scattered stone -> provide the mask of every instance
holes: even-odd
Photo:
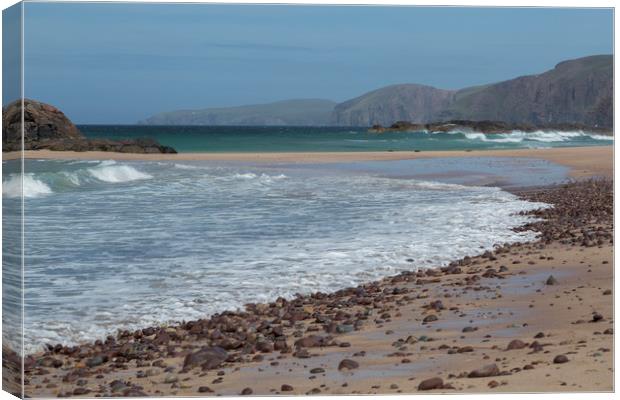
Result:
[[[221,347],[203,347],[202,349],[194,353],[189,354],[184,358],[183,370],[188,370],[198,366],[202,367],[203,370],[216,368],[222,364],[228,357],[228,353]]]
[[[419,384],[418,389],[420,391],[439,389],[443,388],[443,381],[442,379],[438,377],[433,377],[435,378],[430,378],[423,381]]]
[[[436,315],[432,314],[427,316],[423,319],[423,323],[427,323],[437,321],[438,319],[438,317]]]
[[[106,362],[108,361],[108,356],[104,355],[98,355],[92,358],[91,358],[86,361],[86,365],[90,368],[92,368],[101,365]]]
[[[339,364],[338,366],[338,370],[348,369],[349,370],[355,369],[359,368],[359,363],[353,360],[349,359],[343,359]]]
[[[553,275],[550,275],[546,281],[545,284],[548,285],[556,285],[559,283]]]
[[[510,342],[507,347],[506,350],[513,350],[522,349],[526,347],[527,345],[523,341],[516,339]]]
[[[287,384],[283,384],[281,387],[281,391],[283,392],[287,392],[292,391],[294,390],[293,386]]]
[[[327,341],[325,337],[316,335],[311,335],[295,341],[294,346],[297,348],[305,347],[303,348],[321,347],[326,345]]]
[[[326,371],[322,368],[319,367],[315,368],[314,368],[310,370],[310,373],[315,374],[323,373]]]
[[[496,364],[488,364],[490,365],[486,365],[481,368],[472,371],[468,374],[468,378],[476,378],[496,376],[500,374],[499,368],[498,368]]]
[[[562,364],[567,362],[570,360],[564,355],[558,355],[553,359],[553,363],[558,364]]]

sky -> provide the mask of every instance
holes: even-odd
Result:
[[[481,8],[346,6],[255,5],[68,3],[24,3],[24,62],[25,96],[52,104],[60,108],[77,124],[134,123],[158,112],[185,109],[253,104],[295,98],[324,98],[340,102],[386,85],[401,83],[420,83],[446,89],[455,89],[543,72],[563,60],[596,54],[611,54],[613,50],[613,13],[611,9]]]

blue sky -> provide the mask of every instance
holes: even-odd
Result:
[[[368,7],[310,6],[259,6],[184,4],[112,4],[25,3],[25,96],[58,105],[76,123],[132,123],[161,111],[258,103],[293,98],[325,98],[340,102],[388,84],[411,82],[451,89],[492,82],[544,71],[562,60],[595,54],[612,53],[613,12],[609,9]]]

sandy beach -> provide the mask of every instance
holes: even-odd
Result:
[[[422,391],[472,393],[490,392],[613,391],[613,295],[613,230],[612,187],[610,181],[584,181],[566,186],[547,188],[520,194],[526,199],[554,204],[555,208],[533,212],[544,220],[522,227],[542,232],[538,242],[497,247],[495,251],[455,261],[445,268],[406,273],[331,294],[318,293],[288,301],[280,299],[272,303],[248,305],[245,312],[230,312],[176,326],[154,327],[131,332],[121,332],[93,343],[70,347],[60,345],[26,358],[26,396],[62,396],[227,395],[412,393]]]
[[[19,398],[197,397],[553,393],[614,393],[614,194],[615,16],[613,7],[518,7],[344,4],[171,4],[73,4],[33,1],[3,9],[5,73],[2,121],[3,214],[2,389]]]
[[[140,154],[105,152],[73,152],[40,150],[23,152],[25,159],[94,160],[135,160],[156,161],[160,160],[177,161],[235,161],[265,163],[328,163],[341,162],[402,160],[453,157],[504,157],[541,159],[560,164],[571,168],[571,176],[575,177],[596,176],[611,176],[613,172],[613,146],[593,146],[589,147],[575,147],[540,149],[490,150],[456,151],[430,151],[420,152],[406,151],[384,152],[322,152],[300,153],[190,153],[168,154]],[[19,152],[3,153],[3,160],[14,160],[22,157]]]

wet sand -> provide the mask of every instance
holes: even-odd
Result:
[[[35,397],[136,395],[177,396],[300,394],[353,394],[435,392],[490,392],[613,391],[613,222],[612,189],[610,181],[586,181],[562,187],[530,191],[521,194],[527,199],[555,204],[555,208],[533,213],[545,220],[522,227],[542,232],[539,242],[499,247],[478,257],[467,257],[440,269],[406,273],[335,293],[306,296],[289,301],[281,299],[269,304],[249,305],[245,312],[222,313],[207,320],[193,321],[178,326],[149,328],[134,332],[122,332],[99,342],[72,347],[59,346],[26,359],[26,395]]]
[[[594,176],[613,176],[613,146],[594,146],[592,147],[575,147],[540,149],[490,150],[458,151],[430,151],[420,152],[406,151],[384,152],[323,152],[301,153],[190,153],[168,154],[143,154],[100,152],[72,152],[41,150],[24,152],[24,157],[28,159],[73,159],[96,160],[110,159],[119,160],[150,160],[191,161],[195,160],[216,161],[230,161],[284,163],[325,163],[363,161],[379,161],[417,159],[448,157],[513,157],[542,159],[572,168],[571,176],[575,177]],[[8,160],[21,158],[19,152],[3,153],[3,160]]]

